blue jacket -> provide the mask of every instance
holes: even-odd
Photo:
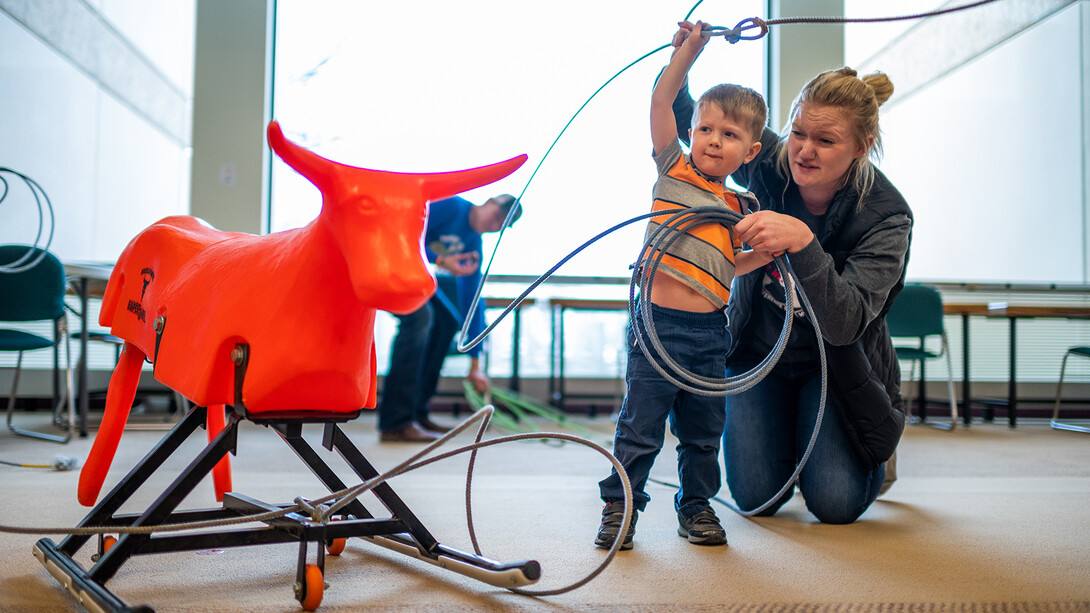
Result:
[[[479,261],[483,260],[482,236],[469,225],[469,213],[474,204],[460,197],[455,197],[430,203],[428,221],[424,239],[425,252],[429,261],[434,263],[439,256],[445,256],[476,252]],[[453,313],[460,322],[464,322],[466,314],[470,312],[475,294],[482,277],[480,267],[475,272],[465,276],[455,278],[458,295],[448,297],[456,300],[456,304],[450,306],[457,310]],[[467,340],[474,338],[484,330],[486,325],[483,298],[478,304],[469,328]],[[473,357],[479,356],[481,345],[477,345],[467,353]]]

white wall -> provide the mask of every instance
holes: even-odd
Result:
[[[198,15],[193,106],[193,148],[191,192],[191,213],[221,230],[260,233],[267,232],[268,147],[265,136],[265,126],[271,114],[270,80],[272,56],[272,0],[198,0]]]
[[[864,25],[848,31],[848,62],[887,72],[897,89],[881,118],[886,152],[881,168],[906,196],[916,216],[909,277],[918,280],[1088,284],[1086,233],[1087,137],[1087,69],[1081,58],[1090,42],[1087,13],[1090,7],[1084,2],[999,3],[957,15],[956,28],[946,23],[955,16],[939,17],[927,23],[873,30]],[[899,11],[928,10],[926,3]]]
[[[114,260],[137,231],[164,216],[189,211],[189,124],[191,112],[194,0],[148,3],[136,0],[99,0],[89,4],[75,0],[30,3],[0,0],[0,164],[36,179],[52,201],[57,222],[51,249],[63,260]],[[38,211],[26,187],[14,182],[7,200],[0,204],[0,242],[33,242],[38,228]]]

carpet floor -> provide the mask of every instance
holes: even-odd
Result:
[[[319,611],[444,611],[611,612],[663,611],[816,612],[971,612],[1090,611],[1090,435],[1052,430],[1045,424],[1026,420],[1015,429],[992,422],[948,432],[917,425],[909,426],[898,453],[899,481],[855,525],[835,526],[817,523],[798,494],[773,518],[746,519],[721,506],[717,510],[729,537],[729,547],[698,547],[677,536],[670,486],[650,484],[651,503],[639,521],[634,550],[620,553],[601,575],[579,589],[555,596],[533,598],[496,588],[357,539],[350,539],[342,556],[327,557],[324,598]],[[601,512],[596,483],[610,471],[607,460],[590,449],[570,443],[515,442],[483,450],[474,473],[473,517],[480,546],[485,557],[501,561],[538,560],[544,572],[533,590],[555,589],[576,582],[602,562],[605,552],[591,545]],[[148,605],[161,612],[300,611],[292,591],[298,547],[291,543],[133,557],[106,585],[129,605]],[[232,458],[235,491],[266,502],[289,503],[297,496],[316,498],[328,493],[273,431],[247,422],[240,427],[237,456]],[[48,529],[76,525],[87,512],[75,499],[78,471],[0,466],[0,524]],[[438,540],[459,550],[473,550],[465,519],[465,455],[394,478],[391,485]],[[0,533],[0,612],[50,613],[83,610],[30,553],[40,535]],[[57,454],[84,459],[93,440],[81,438],[63,446],[0,434],[0,461],[49,465]],[[344,425],[345,432],[380,472],[421,450],[416,444],[379,444],[371,414]],[[147,507],[203,446],[199,430],[121,511],[138,512]],[[126,431],[104,493],[164,436],[164,431]],[[675,442],[670,438],[652,473],[657,480],[676,482]],[[607,417],[573,421],[608,448],[613,426]],[[210,482],[202,482],[181,507],[216,507]],[[327,458],[349,484],[358,482],[335,455]],[[75,556],[87,568],[90,546]],[[313,425],[312,443],[317,447],[321,429]],[[464,433],[446,448],[471,441]],[[541,429],[565,430],[542,422]]]

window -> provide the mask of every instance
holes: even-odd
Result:
[[[599,87],[625,66],[669,40],[692,3],[655,0],[556,1],[545,4],[493,0],[453,3],[436,0],[390,3],[278,0],[274,114],[290,138],[328,158],[351,165],[403,172],[449,171],[482,165],[526,153],[530,160],[513,176],[465,195],[476,202],[498,193],[524,194],[524,216],[505,236],[491,273],[539,275],[573,249],[609,226],[649,210],[654,173],[647,116],[652,82],[670,55],[664,49],[621,74],[590,102],[566,130],[531,181],[531,175],[566,123]],[[690,75],[694,95],[717,83],[731,81],[764,90],[764,42],[729,44],[717,37],[711,41]],[[321,202],[317,190],[277,159],[273,171],[271,229],[275,231],[305,225],[317,214]],[[559,274],[591,276],[625,276],[644,234],[642,221],[594,246],[564,267]],[[746,17],[763,14],[764,2],[751,1],[700,5],[692,18],[731,27]],[[486,242],[486,259],[495,244]]]

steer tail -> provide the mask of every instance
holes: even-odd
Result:
[[[129,415],[138,385],[145,354],[132,343],[127,342],[110,379],[103,419],[87,459],[81,471],[78,484],[78,502],[89,507],[95,504],[112,462]]]
[[[443,199],[466,191],[492,183],[509,175],[519,168],[528,159],[526,154],[522,154],[513,158],[494,164],[465,170],[441,173],[419,174],[421,193],[425,200],[432,201]]]
[[[226,454],[215,466],[212,472],[214,489],[217,502],[222,502],[224,493],[232,491],[232,481],[230,455]],[[225,405],[210,405],[207,409],[207,433],[209,442],[213,441],[225,427]]]

